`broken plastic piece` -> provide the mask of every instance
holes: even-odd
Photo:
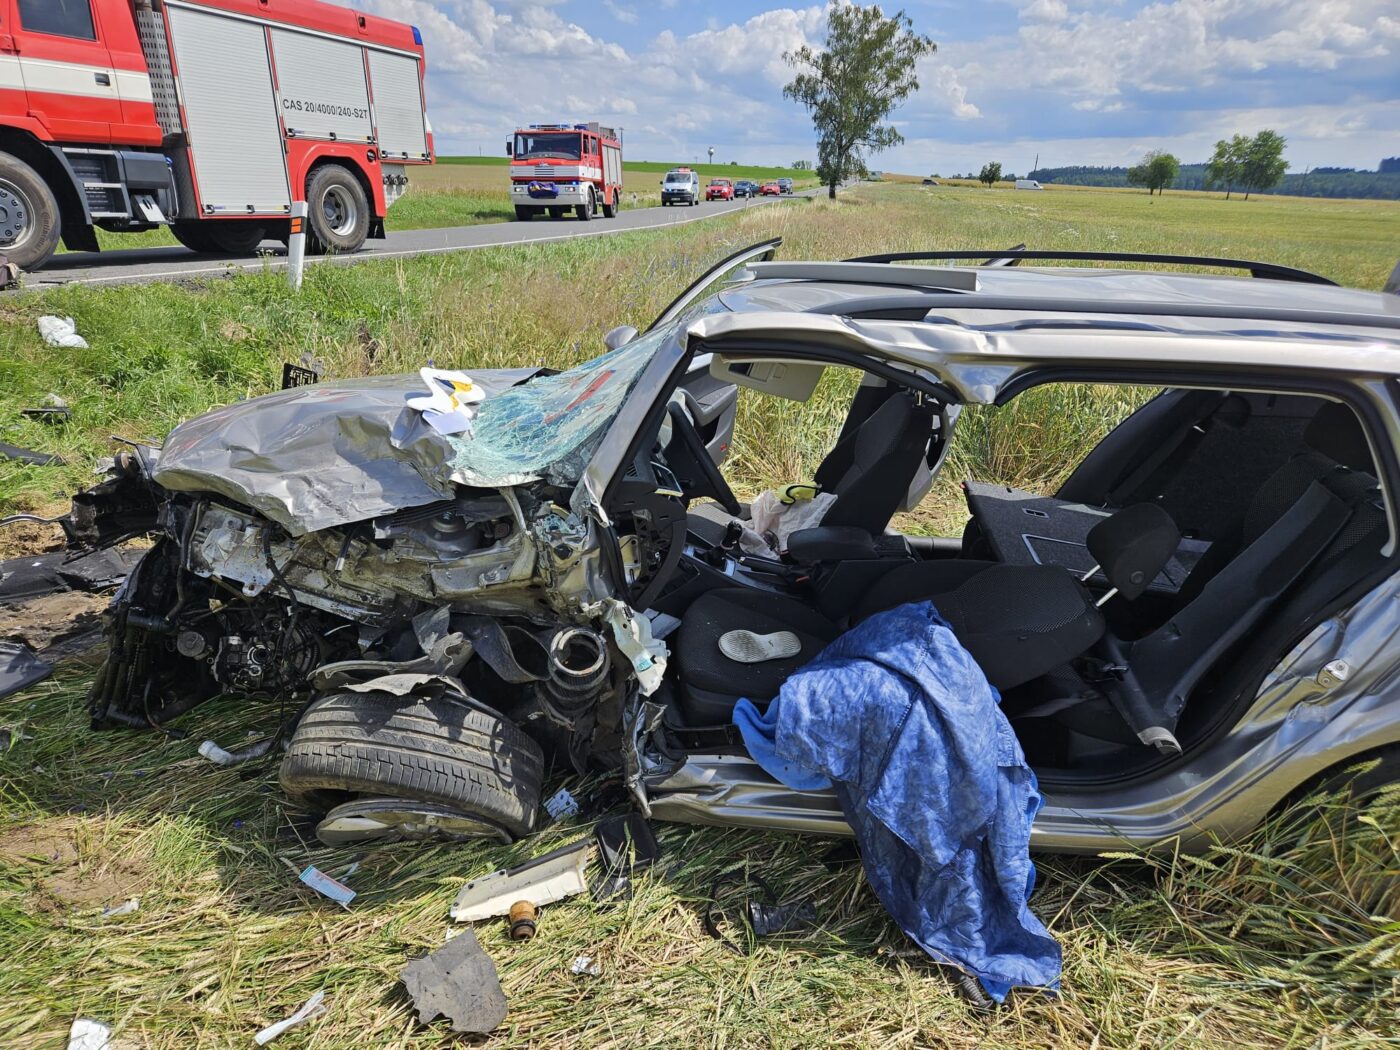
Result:
[[[602,861],[607,868],[628,871],[640,871],[650,866],[660,857],[660,850],[651,826],[641,814],[633,812],[601,822],[595,830]]]
[[[597,977],[601,975],[601,969],[590,955],[578,955],[571,965],[571,974]]]
[[[37,466],[62,465],[63,461],[59,456],[35,451],[0,442],[0,457]]]
[[[452,939],[442,948],[407,963],[399,975],[417,1010],[420,1023],[427,1024],[439,1016],[447,1016],[453,1031],[468,1033],[486,1033],[496,1028],[506,1016],[508,1009],[493,960],[480,948],[473,931],[467,930]]]
[[[630,661],[637,675],[639,689],[643,695],[651,695],[661,684],[667,664],[668,650],[666,644],[652,636],[650,621],[644,617],[635,616],[627,605],[615,599],[607,599],[599,604],[603,607],[602,614],[611,627],[617,647]]]
[[[511,869],[498,871],[465,884],[453,904],[450,914],[455,921],[466,922],[507,915],[514,903],[527,901],[538,907],[587,891],[585,872],[591,846],[589,840],[583,840]]]
[[[211,762],[223,766],[230,766],[264,756],[272,749],[274,739],[269,737],[241,750],[233,752],[227,751],[211,740],[202,741],[197,752]]]
[[[63,348],[86,349],[89,345],[87,341],[77,333],[76,326],[71,317],[60,317],[53,315],[44,315],[39,318],[37,324],[40,335],[48,345]]]
[[[579,804],[572,794],[566,789],[561,789],[543,804],[552,819],[556,821],[579,814]]]
[[[809,900],[784,904],[766,903],[751,899],[747,905],[749,921],[756,937],[764,937],[787,932],[794,932],[815,927],[819,921],[814,906]]]
[[[309,866],[299,874],[299,880],[324,896],[347,908],[356,895],[356,891],[313,866]]]
[[[127,915],[132,914],[139,910],[140,902],[140,897],[133,897],[118,905],[107,908],[101,913],[100,918],[107,918]]]
[[[52,671],[52,666],[39,658],[25,645],[0,638],[0,698],[16,693],[46,678]]]
[[[261,1046],[275,1039],[289,1029],[326,1012],[326,1008],[323,1003],[325,996],[324,990],[317,990],[304,1005],[289,1017],[259,1031],[254,1037],[255,1043]]]
[[[71,1024],[67,1050],[109,1050],[111,1033],[109,1027],[104,1023],[87,1018],[78,1017]]]

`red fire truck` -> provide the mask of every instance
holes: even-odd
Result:
[[[620,208],[622,188],[622,144],[615,130],[593,122],[584,124],[540,124],[518,129],[505,148],[510,162],[511,195],[517,220],[528,220],[545,213],[555,218],[563,217],[571,206],[580,220],[589,220],[601,209],[603,216],[612,218]]]
[[[423,97],[424,50],[418,29],[316,0],[0,0],[0,252],[22,268],[36,269],[51,257],[60,239],[71,250],[98,250],[95,230],[140,231],[167,225],[181,243],[199,252],[250,253],[266,238],[286,240],[293,201],[308,201],[308,248],[321,251],[354,252],[369,237],[382,237],[386,209],[407,187],[407,166],[432,163],[435,155]]]

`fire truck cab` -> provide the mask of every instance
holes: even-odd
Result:
[[[318,251],[355,252],[368,237],[382,237],[386,208],[407,189],[407,168],[435,160],[423,93],[424,50],[417,28],[316,0],[0,0],[0,252],[23,269],[42,267],[62,241],[70,250],[99,250],[95,229],[122,232],[168,226],[180,242],[197,251],[249,253],[265,239],[287,239],[293,202],[308,202],[308,248]]]
[[[622,146],[615,130],[592,121],[585,124],[540,124],[518,129],[505,148],[510,159],[511,196],[517,220],[525,221],[544,214],[560,219],[572,207],[578,219],[588,221],[599,212],[611,219],[620,209],[622,186]]]

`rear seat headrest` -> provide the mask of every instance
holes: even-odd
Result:
[[[1365,433],[1353,410],[1344,404],[1326,401],[1306,427],[1302,438],[1309,447],[1348,468],[1365,473],[1374,474],[1374,465]]]

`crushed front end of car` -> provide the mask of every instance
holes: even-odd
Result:
[[[99,486],[76,497],[66,524],[73,547],[96,548],[143,534],[155,540],[117,593],[106,616],[108,652],[90,693],[92,726],[165,729],[175,718],[218,696],[266,703],[280,714],[275,743],[285,746],[281,785],[329,814],[320,828],[325,841],[428,835],[490,835],[506,840],[532,831],[546,764],[637,771],[628,722],[665,667],[665,649],[617,595],[659,563],[674,527],[643,512],[620,529],[575,498],[579,480],[649,358],[647,338],[569,372],[552,375],[533,369],[473,372],[471,379],[486,395],[469,433],[441,434],[405,402],[423,389],[416,376],[380,377],[299,388],[215,409],[174,429],[163,446],[122,454]]]

